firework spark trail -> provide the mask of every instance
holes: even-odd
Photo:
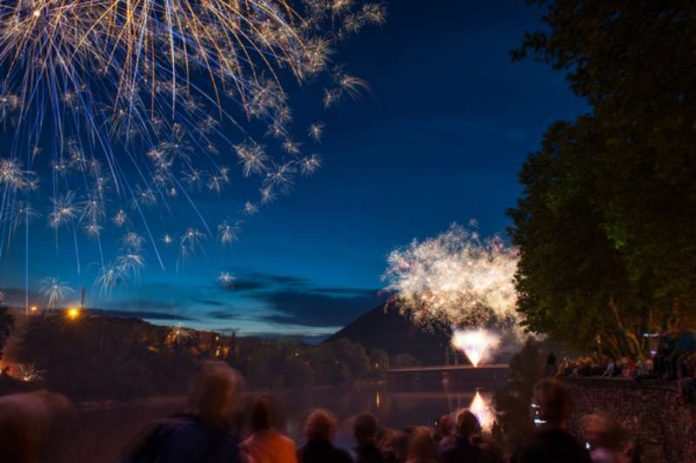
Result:
[[[393,292],[401,308],[409,313],[415,322],[420,324],[441,323],[450,326],[472,325],[480,326],[490,322],[503,321],[517,318],[516,306],[517,296],[514,284],[514,277],[518,260],[518,251],[505,245],[498,236],[483,240],[475,230],[468,230],[455,224],[447,231],[435,237],[419,242],[415,240],[406,248],[393,251],[388,255],[388,268],[382,278],[388,282],[387,291]]]
[[[243,176],[259,178],[258,197],[246,200],[243,213],[250,215],[292,186],[296,174],[309,175],[322,165],[317,154],[302,155],[303,143],[291,138],[292,111],[280,77],[289,73],[297,82],[307,82],[326,71],[332,83],[323,91],[326,108],[367,88],[365,82],[331,63],[335,43],[371,24],[384,24],[386,13],[382,4],[347,0],[177,0],[13,0],[0,4],[0,124],[12,134],[12,150],[0,158],[0,243],[6,243],[22,217],[29,218],[29,193],[37,189],[40,179],[49,178],[51,185],[46,217],[51,228],[72,230],[77,250],[78,232],[97,242],[101,253],[101,237],[107,223],[131,231],[139,225],[153,248],[156,259],[163,266],[152,231],[147,223],[148,209],[167,205],[175,197],[185,198],[210,236],[211,227],[196,205],[194,195],[201,186],[219,195],[231,184],[228,164],[234,164],[231,153],[237,154]],[[118,270],[127,267],[130,274],[137,274],[141,263],[124,255],[107,262],[102,255],[99,285],[106,289],[123,279]],[[254,141],[244,120],[267,126],[267,135],[277,141],[277,150]],[[324,133],[324,123],[314,122],[306,135],[317,144]],[[190,239],[181,241],[181,255],[187,255],[197,247]],[[231,228],[219,236],[222,243],[234,241]],[[23,207],[18,200],[19,192],[26,196]]]

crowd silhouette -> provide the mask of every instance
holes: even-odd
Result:
[[[354,445],[348,450],[336,445],[337,420],[329,410],[317,409],[310,412],[303,423],[304,441],[301,447],[282,432],[277,404],[272,396],[255,396],[249,400],[243,400],[243,378],[224,362],[206,362],[191,383],[187,413],[154,421],[138,432],[125,446],[119,459],[121,463],[460,463],[547,463],[630,463],[640,461],[635,449],[626,447],[617,428],[608,416],[591,415],[582,422],[587,443],[581,444],[568,430],[572,409],[572,398],[563,384],[547,377],[536,385],[530,409],[530,418],[535,424],[535,431],[522,447],[507,455],[483,430],[476,415],[466,410],[440,417],[433,426],[420,426],[399,430],[382,426],[374,415],[367,413],[358,414],[351,420]],[[0,446],[3,450],[2,461],[12,463],[36,463],[50,460],[51,433],[49,424],[72,409],[63,396],[43,392],[1,397],[0,420]]]

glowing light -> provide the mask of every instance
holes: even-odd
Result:
[[[191,340],[195,337],[194,332],[191,330],[183,328],[181,324],[177,324],[177,326],[173,327],[169,332],[166,337],[165,342],[167,345],[182,344]]]
[[[464,330],[466,331],[456,330],[453,334],[451,342],[454,347],[465,353],[467,357],[474,367],[477,367],[481,361],[489,357],[491,350],[497,347],[499,343],[498,337],[487,331],[482,329],[476,330]]]
[[[495,420],[495,416],[490,407],[481,395],[479,391],[476,391],[475,395],[469,407],[469,411],[475,415],[478,419],[482,429],[486,432],[490,430]]]
[[[31,312],[34,313],[38,311],[38,307],[34,305],[35,306],[31,306],[30,309]]]
[[[71,307],[66,310],[66,314],[67,318],[71,320],[75,320],[79,318],[81,314],[81,310],[75,307]]]

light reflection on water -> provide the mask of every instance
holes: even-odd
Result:
[[[303,441],[302,432],[302,423],[308,412],[315,408],[327,408],[335,414],[340,422],[336,438],[338,445],[347,448],[354,446],[351,431],[352,417],[364,412],[374,413],[385,426],[401,429],[418,425],[432,425],[438,416],[469,407],[476,394],[476,388],[455,388],[447,385],[421,389],[391,390],[387,385],[369,386],[310,388],[298,391],[276,391],[271,394],[283,404],[285,419],[285,431],[301,445]],[[184,400],[161,400],[157,401],[141,401],[106,409],[91,409],[81,411],[79,425],[70,442],[66,442],[66,457],[58,463],[81,461],[115,462],[123,445],[139,430],[154,419],[165,417],[183,410]],[[481,391],[481,396],[486,403],[490,403],[491,391]]]

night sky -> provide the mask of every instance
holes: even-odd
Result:
[[[244,222],[240,241],[224,252],[213,245],[176,268],[176,251],[162,270],[151,252],[139,283],[115,290],[108,298],[91,289],[98,266],[98,253],[93,244],[80,245],[77,254],[71,240],[63,238],[58,247],[51,231],[42,226],[33,226],[28,275],[33,299],[39,279],[55,275],[77,289],[87,286],[89,307],[137,312],[152,321],[210,329],[238,328],[242,334],[298,334],[318,337],[332,332],[378,304],[386,255],[395,247],[439,233],[451,223],[477,218],[482,234],[503,233],[508,223],[504,210],[514,204],[520,188],[516,175],[527,153],[537,148],[546,127],[556,120],[576,118],[587,107],[568,90],[562,75],[531,61],[512,63],[508,51],[519,44],[524,31],[539,27],[539,10],[527,8],[523,0],[499,1],[440,0],[427,3],[415,0],[388,1],[389,18],[386,26],[369,28],[340,47],[336,60],[346,64],[346,69],[368,81],[371,89],[362,98],[344,103],[338,109],[325,114],[316,110],[316,88],[291,90],[292,104],[299,125],[319,114],[328,127],[321,149],[325,164],[314,176],[299,180],[292,191]],[[13,304],[23,300],[25,270],[23,241],[19,237],[0,262],[0,284]],[[211,198],[197,201],[204,215],[224,215],[225,209],[238,209],[240,205]],[[190,213],[178,211],[167,219],[168,227],[184,228],[194,219]],[[233,290],[220,289],[215,280],[220,271],[229,271],[238,279]],[[104,236],[105,253],[117,248],[115,237]]]

